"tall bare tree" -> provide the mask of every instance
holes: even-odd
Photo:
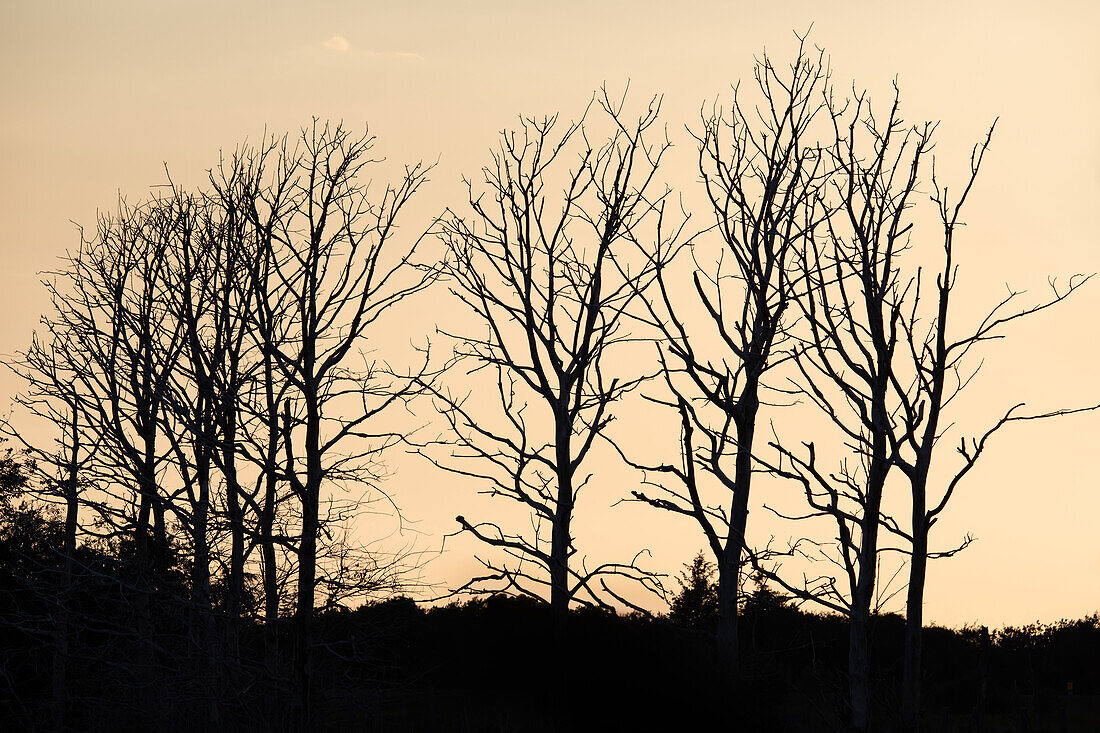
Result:
[[[809,238],[802,266],[808,294],[798,300],[806,326],[805,344],[794,352],[802,394],[828,417],[842,436],[842,445],[853,454],[833,472],[820,468],[815,441],[805,442],[798,452],[776,440],[770,444],[780,453],[776,473],[800,483],[811,511],[805,517],[828,516],[836,527],[834,553],[826,555],[839,566],[843,587],[832,574],[794,585],[772,571],[767,574],[800,599],[812,600],[849,618],[849,688],[850,728],[866,731],[871,721],[870,623],[876,590],[883,494],[893,461],[892,430],[893,365],[909,290],[900,270],[900,256],[907,247],[920,165],[932,145],[933,124],[910,128],[900,119],[897,93],[885,121],[876,118],[864,93],[840,108],[831,96],[825,99],[833,129],[829,147],[832,193],[836,199],[824,224],[824,236]]]
[[[593,478],[582,469],[596,440],[612,419],[611,406],[638,383],[637,375],[613,376],[606,365],[608,357],[630,337],[623,320],[642,283],[652,276],[653,265],[640,260],[631,271],[630,255],[642,230],[651,220],[660,239],[661,197],[649,193],[668,140],[653,145],[645,140],[658,120],[659,100],[654,100],[634,126],[623,124],[622,101],[614,101],[604,92],[598,103],[613,131],[598,147],[589,140],[582,121],[563,126],[556,117],[523,118],[519,130],[504,132],[490,165],[483,169],[484,190],[468,181],[471,214],[445,220],[442,235],[449,248],[447,267],[452,292],[476,318],[484,335],[453,335],[458,346],[449,373],[492,374],[497,409],[490,412],[487,401],[436,390],[439,406],[450,427],[450,455],[425,454],[441,468],[487,482],[487,493],[515,501],[531,515],[532,533],[507,531],[498,522],[458,519],[459,527],[503,556],[481,559],[488,572],[463,588],[501,590],[550,599],[558,642],[562,640],[571,603],[605,605],[619,595],[604,582],[607,575],[626,575],[656,590],[654,579],[640,572],[634,563],[603,563],[591,568],[577,562],[572,524],[579,492]],[[578,157],[571,171],[567,157],[575,149]]]
[[[281,250],[277,237],[291,217],[300,198],[294,186],[299,166],[286,136],[272,137],[257,149],[247,145],[237,150],[210,173],[212,196],[224,222],[226,241],[225,263],[237,276],[223,276],[218,294],[223,327],[242,334],[244,340],[227,339],[226,358],[212,375],[220,395],[221,470],[230,486],[236,485],[242,506],[236,506],[227,490],[232,536],[229,588],[231,616],[233,598],[241,589],[242,570],[238,565],[254,546],[260,550],[259,570],[264,600],[265,717],[273,728],[281,718],[277,702],[280,677],[280,621],[288,563],[296,548],[289,528],[283,529],[290,500],[281,460],[283,402],[291,398],[291,384],[281,376],[276,359],[276,345],[290,339],[288,311],[291,305],[287,288],[280,288],[274,264]],[[238,557],[237,521],[233,515],[239,513],[244,525],[244,511],[252,512],[252,525],[248,544]],[[238,454],[255,470],[249,489],[237,465]]]
[[[82,423],[93,436],[88,442],[98,444],[95,475],[121,491],[121,520],[129,524],[139,566],[143,573],[165,563],[169,545],[165,521],[170,499],[158,481],[168,450],[162,435],[162,412],[184,343],[179,321],[170,314],[166,272],[180,221],[173,201],[156,199],[134,207],[121,202],[117,214],[102,216],[95,236],[84,239],[78,252],[68,256],[63,267],[47,281],[55,313],[47,318],[53,330],[67,334],[66,363],[73,376],[73,395],[79,403]],[[132,514],[127,508],[129,495],[138,497]]]
[[[1054,417],[1092,409],[1097,406],[1032,414],[1022,413],[1023,404],[1013,405],[977,439],[961,439],[956,449],[962,461],[935,498],[929,493],[935,448],[946,431],[943,412],[976,375],[978,368],[966,369],[966,356],[982,342],[1004,337],[1004,326],[1061,302],[1089,280],[1088,276],[1073,276],[1061,291],[1052,281],[1052,295],[1033,305],[1017,307],[1021,293],[1010,290],[972,330],[957,338],[949,333],[952,297],[959,277],[954,254],[955,235],[963,224],[959,219],[994,134],[992,126],[984,141],[975,147],[971,156],[969,176],[960,195],[953,200],[932,174],[933,199],[942,225],[942,267],[936,275],[932,315],[925,317],[921,311],[921,272],[911,279],[912,306],[900,320],[904,347],[890,374],[897,402],[895,427],[888,432],[895,463],[909,483],[912,502],[909,529],[904,532],[896,521],[888,526],[908,542],[910,559],[907,590],[905,645],[901,701],[902,722],[908,731],[919,729],[924,590],[929,559],[951,556],[970,543],[969,537],[953,549],[932,551],[928,535],[959,485],[981,456],[990,438],[1008,423]]]
[[[790,358],[793,344],[788,309],[803,283],[799,257],[820,219],[826,175],[825,157],[813,140],[810,130],[824,108],[828,74],[821,51],[815,56],[802,46],[788,69],[777,69],[766,54],[757,62],[754,75],[760,102],[747,101],[735,87],[729,116],[705,115],[698,137],[701,178],[716,222],[712,230],[721,244],[716,258],[704,260],[701,241],[692,244],[692,287],[684,288],[671,273],[675,249],[654,253],[655,289],[645,300],[649,318],[664,338],[658,345],[661,367],[681,423],[683,465],[646,465],[627,459],[633,466],[675,476],[675,487],[651,480],[658,493],[633,492],[637,500],[693,518],[700,525],[718,569],[718,638],[732,671],[737,668],[739,586],[745,561],[745,537],[753,472],[761,469],[752,452],[759,414],[780,385],[767,383],[767,372]],[[709,504],[702,477],[710,475],[729,495],[725,509]],[[697,309],[706,314],[701,324],[693,321],[679,293],[690,289]]]
[[[907,547],[897,548],[910,558],[902,713],[906,726],[917,726],[923,594],[928,559],[953,555],[969,543],[943,551],[929,551],[928,533],[962,479],[974,465],[992,434],[1011,421],[1067,414],[1074,409],[1024,416],[1016,405],[979,439],[959,447],[963,462],[935,504],[928,505],[928,485],[934,448],[943,432],[942,411],[973,377],[962,372],[964,358],[979,342],[1000,337],[1003,325],[1058,303],[1085,283],[1079,278],[1037,305],[1013,310],[1018,294],[1011,291],[970,334],[953,341],[947,333],[950,297],[957,277],[952,248],[961,210],[974,183],[990,139],[975,148],[969,178],[961,196],[952,204],[931,173],[933,196],[943,227],[943,270],[937,275],[934,311],[926,315],[921,308],[922,272],[902,266],[915,224],[922,165],[927,165],[936,125],[909,126],[900,119],[897,88],[887,118],[876,119],[864,94],[840,108],[831,98],[827,102],[833,126],[831,193],[836,202],[826,205],[825,236],[808,239],[803,265],[808,294],[798,298],[808,333],[795,353],[801,393],[834,423],[850,456],[834,472],[822,468],[814,440],[798,451],[779,441],[771,442],[781,458],[773,471],[802,485],[810,511],[794,518],[828,517],[837,529],[832,548],[816,542],[817,554],[838,564],[840,578],[828,573],[798,585],[769,570],[764,573],[799,598],[813,601],[850,618],[849,679],[850,727],[865,731],[871,723],[870,618],[875,605],[882,529],[905,540]],[[882,509],[888,476],[896,466],[910,483],[912,516],[909,531]]]
[[[417,394],[424,369],[403,377],[383,364],[367,361],[360,352],[371,327],[393,306],[431,284],[438,273],[437,267],[418,265],[414,258],[417,239],[404,245],[395,243],[397,217],[426,179],[428,169],[420,165],[407,169],[402,179],[373,200],[368,194],[366,175],[374,138],[354,135],[344,127],[316,124],[304,131],[296,147],[268,146],[258,152],[254,173],[272,167],[274,186],[256,190],[246,209],[260,248],[253,260],[256,316],[251,320],[264,351],[265,367],[279,372],[275,381],[287,384],[279,428],[280,478],[290,485],[300,510],[300,538],[297,544],[296,662],[297,700],[300,729],[313,727],[312,631],[318,564],[323,489],[351,482],[377,483],[378,454],[403,436],[375,427],[377,415]],[[266,418],[271,426],[277,415],[268,412]]]
[[[173,490],[162,481],[169,453],[163,430],[163,412],[183,344],[179,324],[169,310],[165,275],[180,222],[173,199],[158,197],[136,206],[121,201],[115,213],[101,216],[95,234],[81,237],[80,249],[64,258],[61,267],[45,280],[54,307],[42,321],[50,340],[33,345],[25,360],[30,396],[45,388],[54,406],[47,408],[58,420],[57,431],[65,435],[65,456],[52,460],[56,467],[68,462],[67,477],[60,477],[69,492],[66,511],[74,550],[78,505],[93,509],[88,527],[117,543],[130,581],[125,594],[134,607],[134,626],[141,663],[153,664],[160,651],[155,641],[156,615],[152,600],[161,593],[174,555],[169,529]],[[168,703],[165,696],[153,691],[147,714],[154,716]],[[96,501],[73,494],[80,485],[96,485]],[[154,689],[164,678],[147,673],[143,680]],[[82,450],[90,450],[84,459],[78,458]]]
[[[197,645],[205,654],[212,706],[208,723],[217,728],[216,694],[230,677],[227,672],[239,663],[238,639],[247,555],[245,509],[250,496],[242,488],[237,469],[239,422],[245,417],[244,384],[247,374],[246,352],[252,283],[245,266],[249,253],[243,245],[244,217],[234,207],[226,207],[218,195],[187,193],[175,188],[180,225],[168,272],[171,314],[180,322],[185,344],[164,410],[165,430],[175,454],[184,500],[177,512],[189,536],[192,550],[190,587],[198,626],[195,633],[203,642]],[[228,525],[229,548],[225,574],[225,639],[228,655],[221,654],[216,644],[211,564],[219,558],[216,543],[222,513]]]
[[[39,490],[38,497],[48,502],[59,501],[64,505],[63,518],[61,572],[55,588],[54,636],[51,683],[52,727],[59,731],[65,730],[69,699],[67,680],[72,615],[70,605],[80,524],[80,504],[87,499],[87,481],[84,475],[85,466],[95,457],[96,443],[82,417],[73,367],[65,353],[68,338],[47,322],[45,334],[34,336],[30,347],[7,365],[24,383],[24,390],[14,400],[30,416],[37,418],[53,431],[52,441],[45,446],[30,441],[7,420],[0,424],[0,433],[20,446],[29,459],[24,464],[24,474]]]

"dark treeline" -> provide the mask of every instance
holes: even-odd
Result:
[[[810,731],[839,729],[846,715],[847,624],[841,616],[803,611],[763,583],[744,595],[740,654],[744,670],[735,692],[723,688],[722,657],[712,640],[717,623],[716,589],[706,562],[698,559],[673,601],[671,613],[657,617],[583,609],[571,613],[568,651],[572,664],[566,709],[553,708],[554,668],[530,661],[552,654],[551,609],[547,603],[498,595],[426,609],[404,596],[320,613],[315,628],[319,731],[497,731],[686,730],[723,725],[741,730]],[[182,563],[165,573],[153,603],[158,627],[156,664],[136,665],[142,643],[129,628],[133,614],[122,554],[81,547],[67,603],[75,632],[68,639],[67,724],[73,730],[144,731],[154,722],[160,731],[202,730],[211,689],[202,666],[194,665],[194,643],[186,620],[186,573]],[[1089,731],[1100,717],[1100,618],[1094,615],[1081,620],[994,630],[925,628],[925,729],[936,731]],[[0,536],[4,572],[0,578],[0,605],[6,681],[4,721],[11,730],[50,730],[53,636],[48,610],[56,603],[53,584],[62,570],[62,531],[57,518],[26,508],[10,511]],[[240,687],[214,687],[222,730],[261,731],[284,729],[285,706],[273,721],[264,698],[264,626],[250,621],[243,629],[234,672]],[[894,613],[872,617],[876,708],[896,711],[905,620]],[[158,720],[149,719],[152,696],[161,696]],[[748,703],[730,709],[732,698]]]
[[[981,368],[980,348],[1016,322],[1062,303],[1090,279],[1078,275],[1031,302],[1011,289],[972,323],[956,323],[962,214],[994,136],[992,125],[955,177],[933,163],[937,124],[904,122],[898,89],[884,109],[862,91],[835,92],[825,55],[801,42],[789,66],[761,55],[748,84],[689,126],[697,155],[699,205],[661,180],[670,148],[657,96],[637,115],[604,88],[577,121],[525,117],[500,136],[479,176],[466,180],[469,199],[416,230],[405,219],[432,168],[410,164],[388,185],[371,181],[382,160],[372,137],[316,121],[296,136],[274,136],[225,154],[198,188],[166,184],[137,205],[120,200],[43,279],[52,302],[28,348],[5,361],[24,386],[4,424],[1,621],[5,714],[17,728],[52,730],[641,729],[715,719],[750,729],[920,729],[923,724],[982,730],[1011,714],[1018,729],[1078,721],[1097,680],[1079,659],[1096,645],[1096,620],[992,634],[927,628],[922,614],[929,563],[966,549],[970,536],[945,542],[931,532],[996,433],[1013,424],[1095,409],[1077,405],[1037,412],[1008,400],[999,416],[975,431],[951,406]],[[386,453],[397,447],[511,505],[498,516],[457,516],[457,532],[480,544],[483,572],[443,595],[488,598],[425,611],[411,603],[416,556],[370,544],[386,492]],[[638,548],[632,557],[591,560],[576,522],[591,492],[655,509],[653,525],[615,528]],[[704,546],[664,619],[670,589],[644,558],[663,521],[691,523]],[[466,315],[421,337],[393,323],[430,289]],[[616,421],[641,408],[654,436],[679,436],[645,455]],[[756,541],[749,510],[762,504],[789,528],[790,541]],[[598,475],[602,459],[637,472],[634,485],[611,487]],[[904,616],[884,613],[901,580]],[[901,558],[894,577],[882,577],[882,562]]]

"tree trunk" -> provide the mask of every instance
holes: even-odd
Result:
[[[210,486],[210,461],[208,448],[203,447],[201,456],[197,457],[196,480],[199,489],[198,504],[194,509],[193,530],[194,554],[191,576],[195,623],[195,633],[198,640],[196,651],[200,658],[195,670],[206,677],[203,687],[207,687],[206,729],[217,730],[219,726],[218,686],[218,676],[214,621],[212,614],[210,586],[210,555],[207,533]]]
[[[554,626],[555,645],[560,649],[565,641],[570,598],[568,565],[571,540],[571,518],[574,500],[570,442],[572,426],[559,416],[557,420],[556,437],[557,489],[555,520],[552,528],[550,573],[551,591],[551,608]]]
[[[262,513],[260,518],[261,550],[263,561],[263,579],[265,602],[264,631],[264,655],[266,676],[265,709],[268,725],[273,727],[277,718],[277,692],[280,677],[279,648],[279,617],[280,601],[278,589],[277,559],[274,538],[274,522],[276,507],[278,478],[275,467],[278,440],[277,436],[278,420],[273,399],[269,399],[269,438],[265,482],[265,493]]]
[[[849,660],[849,673],[851,720],[851,730],[861,732],[869,730],[871,714],[870,618],[872,601],[875,589],[879,516],[883,486],[885,479],[885,467],[877,469],[872,465],[872,475],[869,484],[865,514],[861,522],[861,541],[857,585],[853,595],[850,619]]]
[[[264,637],[265,693],[265,712],[269,726],[274,726],[278,716],[277,712],[278,698],[277,691],[280,687],[279,612],[278,580],[276,562],[276,556],[272,534],[274,491],[275,477],[269,477],[268,498],[265,503],[264,516],[262,528],[263,540],[262,550],[263,562],[263,580],[265,597]]]
[[[69,474],[64,484],[65,499],[64,542],[63,566],[57,596],[58,605],[55,626],[55,641],[53,653],[51,683],[51,705],[53,729],[59,733],[66,729],[66,715],[68,704],[68,696],[66,692],[68,655],[70,630],[69,600],[68,596],[71,589],[78,523],[78,465],[79,435],[75,410],[72,425],[72,460],[69,466]]]
[[[143,436],[143,452],[139,478],[143,504],[148,504],[152,520],[152,543],[149,560],[154,573],[159,573],[163,568],[167,560],[166,554],[168,545],[165,518],[165,508],[158,494],[156,478],[156,427],[148,427]],[[145,522],[140,522],[141,526],[140,531],[145,532]]]
[[[856,586],[853,590],[850,617],[849,659],[850,717],[851,730],[861,733],[869,730],[871,713],[870,613],[875,589],[878,554],[878,535],[883,491],[890,465],[887,438],[890,417],[884,405],[888,384],[884,375],[888,374],[889,349],[879,345],[877,375],[873,389],[872,422],[875,427],[871,440],[866,493],[861,520]],[[872,310],[873,333],[883,333],[881,321],[876,321],[876,311]]]
[[[226,448],[225,478],[226,482],[226,499],[230,525],[231,547],[226,604],[226,611],[228,618],[227,638],[230,652],[235,661],[238,654],[238,635],[243,593],[244,561],[244,521],[235,472],[235,466],[232,462],[232,448]]]
[[[312,495],[312,487],[307,487],[307,499],[303,508],[303,534],[299,553],[299,564],[296,651],[295,665],[300,719],[300,730],[305,733],[313,730],[312,723],[312,668],[311,659],[314,588],[316,579],[317,524],[318,506]]]
[[[300,732],[309,733],[314,729],[312,662],[312,627],[315,597],[319,502],[321,483],[320,426],[320,415],[315,401],[308,393],[305,397],[306,403],[305,452],[307,475],[302,498],[302,537],[299,549],[299,571],[298,584],[296,672],[300,718]]]
[[[717,639],[724,669],[732,677],[736,675],[739,662],[739,641],[738,637],[739,627],[738,591],[739,557],[735,559],[727,543],[727,551],[719,566],[717,595],[718,605],[718,618]],[[735,554],[740,555],[739,551]]]
[[[907,595],[905,641],[901,703],[903,725],[906,731],[917,731],[919,727],[920,703],[920,682],[923,620],[923,599],[927,566],[927,528],[924,522],[924,511],[921,505],[919,529],[914,533],[908,590]],[[916,507],[913,518],[916,519]]]
[[[568,566],[571,540],[571,520],[574,497],[570,442],[571,426],[559,419],[556,431],[557,494],[556,501],[556,512],[552,529],[550,562],[551,608],[553,631],[553,651],[551,663],[554,683],[551,687],[552,710],[551,717],[555,728],[567,727],[570,714],[570,672],[567,628],[570,602]]]
[[[560,647],[565,643],[569,606],[569,585],[568,562],[570,539],[570,525],[572,506],[572,477],[566,473],[559,471],[557,513],[552,531],[550,576],[551,590],[551,609],[554,627],[555,644]]]
[[[745,538],[752,473],[752,451],[758,402],[758,381],[750,374],[737,407],[739,412],[735,424],[737,436],[734,483],[729,530],[719,568],[718,605],[719,618],[718,629],[718,642],[726,669],[732,677],[737,674],[739,665],[739,586],[742,564],[744,560]]]
[[[849,656],[850,724],[850,730],[854,733],[865,733],[869,730],[870,712],[870,665],[869,642],[869,614],[862,609],[852,614],[850,621]]]

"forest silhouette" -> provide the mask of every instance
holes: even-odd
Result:
[[[994,421],[957,427],[957,400],[981,369],[985,344],[1009,336],[1015,323],[1067,307],[1092,275],[1054,279],[1038,298],[1011,289],[974,318],[956,314],[966,205],[996,134],[994,121],[952,178],[933,157],[938,124],[905,122],[898,89],[883,108],[858,89],[837,93],[825,53],[801,39],[789,64],[761,55],[746,83],[692,125],[704,209],[693,213],[660,175],[670,143],[658,96],[633,115],[627,96],[601,89],[578,120],[527,116],[500,135],[461,206],[451,202],[419,233],[404,222],[434,168],[411,163],[393,183],[371,182],[382,157],[372,136],[316,119],[297,135],[273,135],[225,154],[200,188],[168,183],[137,204],[120,199],[43,280],[52,302],[28,348],[5,362],[24,387],[2,429],[7,451],[0,462],[0,621],[3,721],[9,729],[146,731],[511,730],[1094,730],[1100,721],[1100,617],[1000,629],[931,627],[923,617],[929,563],[964,552],[972,536],[944,545],[932,531],[998,432],[1097,409],[1088,403],[1035,410],[1008,397]],[[456,516],[457,533],[479,545],[480,574],[445,590],[417,586],[418,555],[365,543],[358,532],[378,511],[392,452],[415,454],[445,479],[479,484],[500,514]],[[594,491],[653,510],[635,555],[596,562],[580,551],[582,497]],[[377,329],[429,289],[447,291],[468,325],[412,338],[412,356]],[[691,525],[704,548],[672,582],[647,565],[646,543],[667,521]],[[646,404],[646,422],[671,426],[670,463],[639,448],[611,427],[629,399]],[[750,542],[762,481],[787,487],[798,503],[761,505],[789,526],[789,541]],[[606,450],[638,479],[628,487],[600,485],[596,453]],[[904,558],[894,577],[882,577],[883,557]],[[815,421],[783,419],[796,406],[814,413]]]

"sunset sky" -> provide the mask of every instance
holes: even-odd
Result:
[[[697,187],[693,141],[683,128],[697,123],[701,106],[724,98],[739,79],[751,84],[752,61],[765,49],[780,63],[792,58],[798,30],[827,52],[837,89],[865,88],[884,105],[896,76],[907,121],[940,120],[936,172],[963,177],[970,148],[1000,118],[960,236],[959,321],[969,323],[1011,285],[1040,298],[1050,278],[1100,271],[1100,237],[1095,221],[1100,205],[1100,4],[1093,2],[776,2],[771,4],[724,2],[285,2],[0,0],[0,354],[22,350],[48,304],[38,275],[79,242],[75,225],[94,226],[96,212],[112,208],[120,195],[136,202],[167,177],[197,187],[223,151],[269,132],[294,132],[317,116],[377,134],[381,177],[407,162],[439,160],[428,185],[404,221],[410,235],[427,227],[433,215],[465,204],[461,175],[475,177],[499,131],[514,125],[518,114],[578,116],[600,84],[629,92],[635,104],[663,94],[662,117],[674,146],[663,182],[686,191]],[[933,542],[946,547],[969,531],[978,541],[956,558],[931,564],[925,618],[940,624],[1020,624],[1100,611],[1100,477],[1095,468],[1100,412],[1011,427],[1000,434],[933,531]],[[1022,324],[984,350],[985,366],[955,414],[953,438],[980,433],[1015,402],[1038,411],[1100,403],[1100,280],[1057,308]],[[606,454],[578,511],[578,543],[600,557],[650,547],[653,568],[673,573],[704,544],[694,525],[640,506],[609,506],[629,492],[631,477]],[[394,454],[388,487],[415,532],[383,539],[435,553],[458,513],[490,517],[495,505],[472,498],[476,491],[410,456]],[[473,571],[471,542],[448,542],[447,553],[424,566],[424,581],[457,584]],[[756,540],[792,532],[757,507],[767,497],[758,492],[749,524]],[[444,288],[416,303],[419,324],[447,305]],[[6,405],[18,383],[0,373],[0,404]],[[407,343],[407,328],[397,323],[388,335]]]

